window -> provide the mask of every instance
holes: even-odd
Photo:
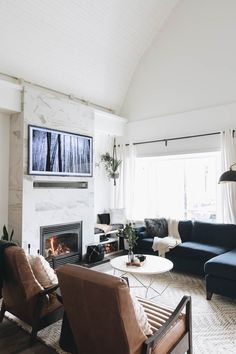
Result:
[[[217,186],[219,174],[219,170],[220,152],[208,153],[162,157],[153,157],[137,158],[136,165],[135,198],[134,217],[138,220],[147,217],[169,217],[179,219],[193,219],[215,222],[217,217]]]

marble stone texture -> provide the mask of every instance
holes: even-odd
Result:
[[[10,145],[9,168],[9,194],[8,205],[8,224],[9,230],[14,229],[14,238],[17,242],[21,243],[22,217],[22,210],[23,188],[23,134],[23,113],[18,114],[11,115],[10,128]]]
[[[69,177],[47,176],[35,176],[27,174],[28,166],[28,124],[92,136],[94,135],[94,116],[93,111],[89,107],[73,101],[63,96],[57,95],[47,90],[43,90],[30,86],[26,86],[24,90],[23,99],[23,112],[14,118],[11,139],[11,163],[12,169],[10,187],[11,198],[9,198],[9,219],[10,223],[17,231],[17,237],[23,247],[27,250],[27,245],[31,244],[31,253],[35,255],[40,246],[40,226],[53,225],[70,222],[83,221],[83,253],[85,253],[87,244],[94,242],[94,177]],[[62,181],[88,181],[88,189],[67,189],[33,188],[33,181]],[[21,198],[18,196],[21,192]]]

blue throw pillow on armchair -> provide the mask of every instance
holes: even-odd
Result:
[[[153,238],[156,237],[160,237],[162,238],[168,236],[168,224],[166,219],[164,218],[156,218],[150,219],[152,218],[148,218],[144,219],[148,236]]]

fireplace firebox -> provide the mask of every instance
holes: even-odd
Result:
[[[68,263],[77,263],[81,262],[82,258],[82,222],[78,222],[74,223],[69,223],[56,225],[42,226],[40,228],[40,254],[44,256],[48,261],[53,268],[56,268],[61,265]]]

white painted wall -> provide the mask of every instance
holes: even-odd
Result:
[[[236,85],[235,74],[236,48],[233,44],[236,36],[236,0],[181,0],[165,23],[163,27],[142,59],[134,75],[122,109],[121,114],[129,119],[127,135],[130,141],[142,141],[184,136],[220,131],[228,127],[236,128]],[[136,146],[140,156],[174,154],[189,152],[213,151],[220,149],[220,135],[210,137],[181,140],[169,142],[167,147],[161,143]]]
[[[106,133],[106,134],[116,136],[123,136],[125,133],[127,119],[110,113],[99,110],[94,110],[95,120],[95,131]]]
[[[22,85],[18,83],[18,80],[12,79],[5,77],[0,74],[0,111],[13,113],[22,111],[21,110],[21,95]]]
[[[136,142],[185,136],[223,131],[226,128],[236,128],[236,104],[230,104],[217,107],[204,109],[165,116],[156,118],[140,120],[128,123],[127,136],[129,141]],[[167,148],[164,143],[158,143],[141,145],[137,145],[138,155],[143,156],[159,155],[176,154],[198,152],[211,151],[215,151],[220,149],[220,135],[172,141],[168,142]]]
[[[175,114],[179,112],[188,112],[196,109],[236,102],[236,77],[235,73],[236,53],[235,39],[236,35],[236,0],[181,0],[171,14],[167,20],[151,46],[142,59],[134,75],[120,115],[127,117],[131,121],[159,117],[169,114]],[[213,122],[205,123],[214,129],[214,117]],[[183,126],[188,122],[187,115]],[[191,130],[189,121],[189,131]]]
[[[2,227],[4,224],[8,225],[8,189],[9,167],[9,135],[10,123],[10,119],[9,115],[0,112],[0,164],[1,168],[0,179],[0,235],[1,237]]]
[[[94,219],[97,223],[97,214],[104,213],[104,211],[110,209],[111,205],[111,183],[108,178],[103,164],[101,162],[101,155],[107,152],[112,153],[113,140],[113,136],[105,132],[99,131],[95,131],[94,148],[94,208],[94,212],[95,214]]]
[[[95,110],[95,122],[94,145],[94,210],[95,214],[94,219],[97,223],[97,214],[102,213],[109,210],[112,206],[113,198],[113,182],[108,179],[103,163],[101,163],[101,155],[107,152],[112,153],[114,137],[124,136],[126,129],[127,119],[111,114],[104,112]]]

